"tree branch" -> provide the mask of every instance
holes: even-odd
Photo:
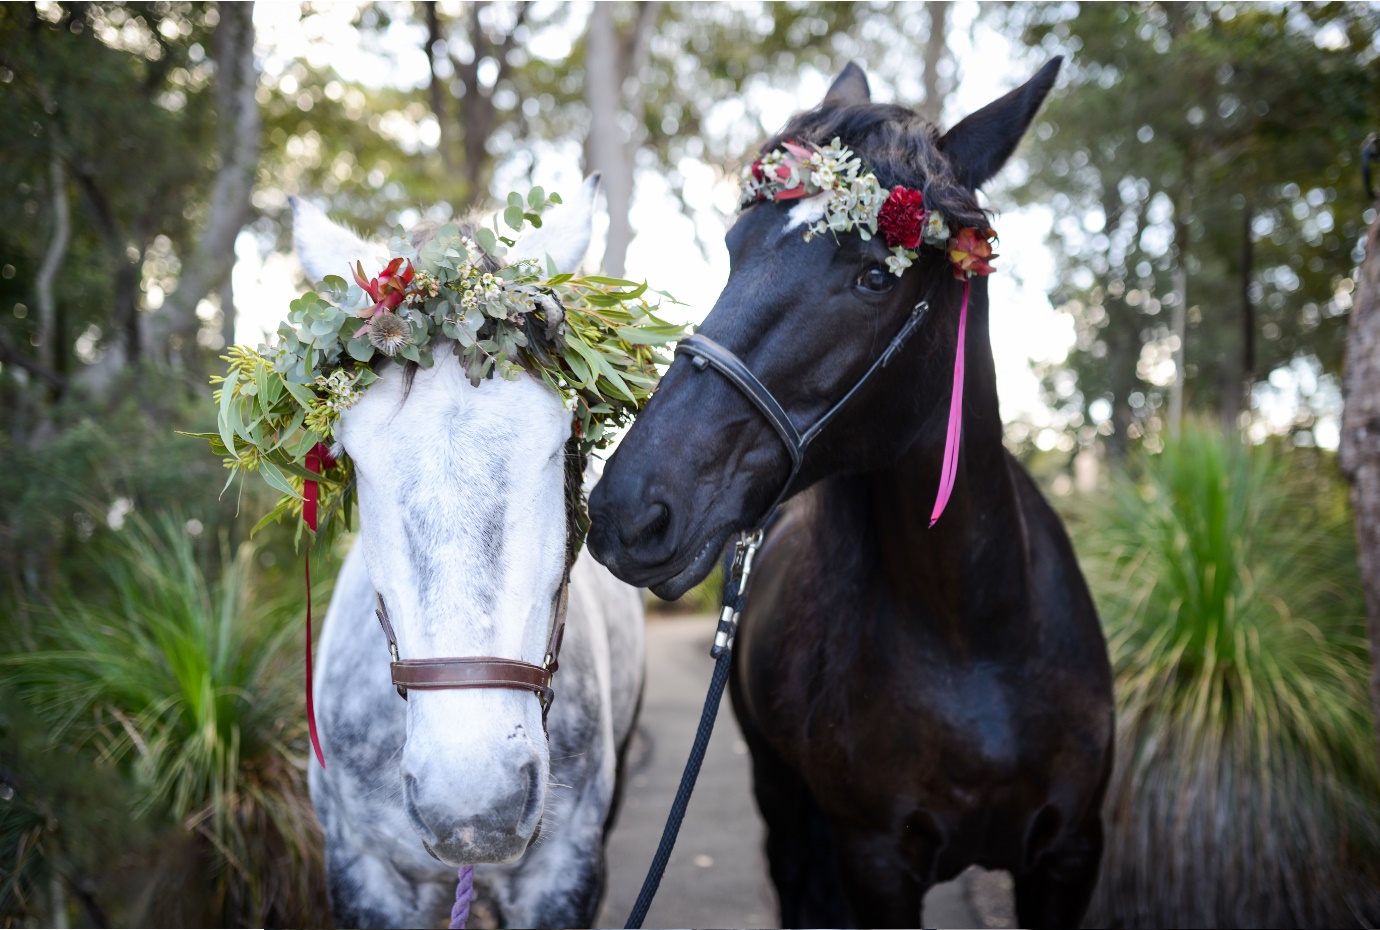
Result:
[[[0,327],[0,360],[21,368],[46,382],[60,393],[65,391],[68,383],[66,377],[42,364],[17,347],[4,330]]]

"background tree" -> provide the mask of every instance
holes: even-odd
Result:
[[[1371,697],[1380,725],[1380,218],[1371,224],[1356,284],[1356,296],[1351,315],[1346,360],[1346,401],[1341,432],[1340,463],[1344,475],[1351,484],[1359,560],[1368,616],[1371,653]],[[1371,163],[1366,175],[1367,184],[1380,158],[1380,137],[1374,134],[1367,139],[1365,156]]]
[[[1054,302],[1074,316],[1078,340],[1068,364],[1078,377],[1072,406],[1088,419],[1108,404],[1114,450],[1164,424],[1163,408],[1179,382],[1190,409],[1216,412],[1224,427],[1233,430],[1256,382],[1299,357],[1315,359],[1325,374],[1338,372],[1360,223],[1337,203],[1353,200],[1351,153],[1379,105],[1374,67],[1380,16],[1372,6],[1347,4],[1261,6],[1137,3],[1081,6],[1071,19],[1056,4],[1004,10],[1032,46],[1070,55],[1066,89],[1046,110],[1028,150],[1030,180],[1015,192],[1023,201],[1048,203],[1060,215],[1051,244],[1062,257]]]

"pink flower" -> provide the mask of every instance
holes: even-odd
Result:
[[[354,273],[355,282],[376,302],[372,307],[365,308],[358,312],[359,316],[369,318],[395,309],[405,298],[416,273],[409,260],[402,258],[394,258],[377,277],[370,279],[365,276],[362,263],[357,263]]]

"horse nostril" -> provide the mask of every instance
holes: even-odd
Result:
[[[671,524],[671,513],[669,507],[658,500],[641,514],[639,518],[628,526],[624,538],[625,544],[634,545],[640,542],[654,542],[665,535]]]
[[[537,766],[531,763],[525,764],[522,771],[526,781],[526,790],[517,825],[518,832],[522,834],[529,833],[535,829],[536,824],[539,820],[545,804]]]
[[[411,774],[404,774],[403,778],[404,786],[404,803],[405,813],[414,830],[418,833],[431,856],[436,857],[436,853],[432,851],[431,846],[436,840],[436,836],[430,825],[426,821],[417,806],[417,781]]]

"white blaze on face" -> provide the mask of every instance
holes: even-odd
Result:
[[[807,227],[825,217],[829,196],[828,192],[823,192],[798,200],[791,208],[788,214],[788,219],[783,231],[786,232]]]

